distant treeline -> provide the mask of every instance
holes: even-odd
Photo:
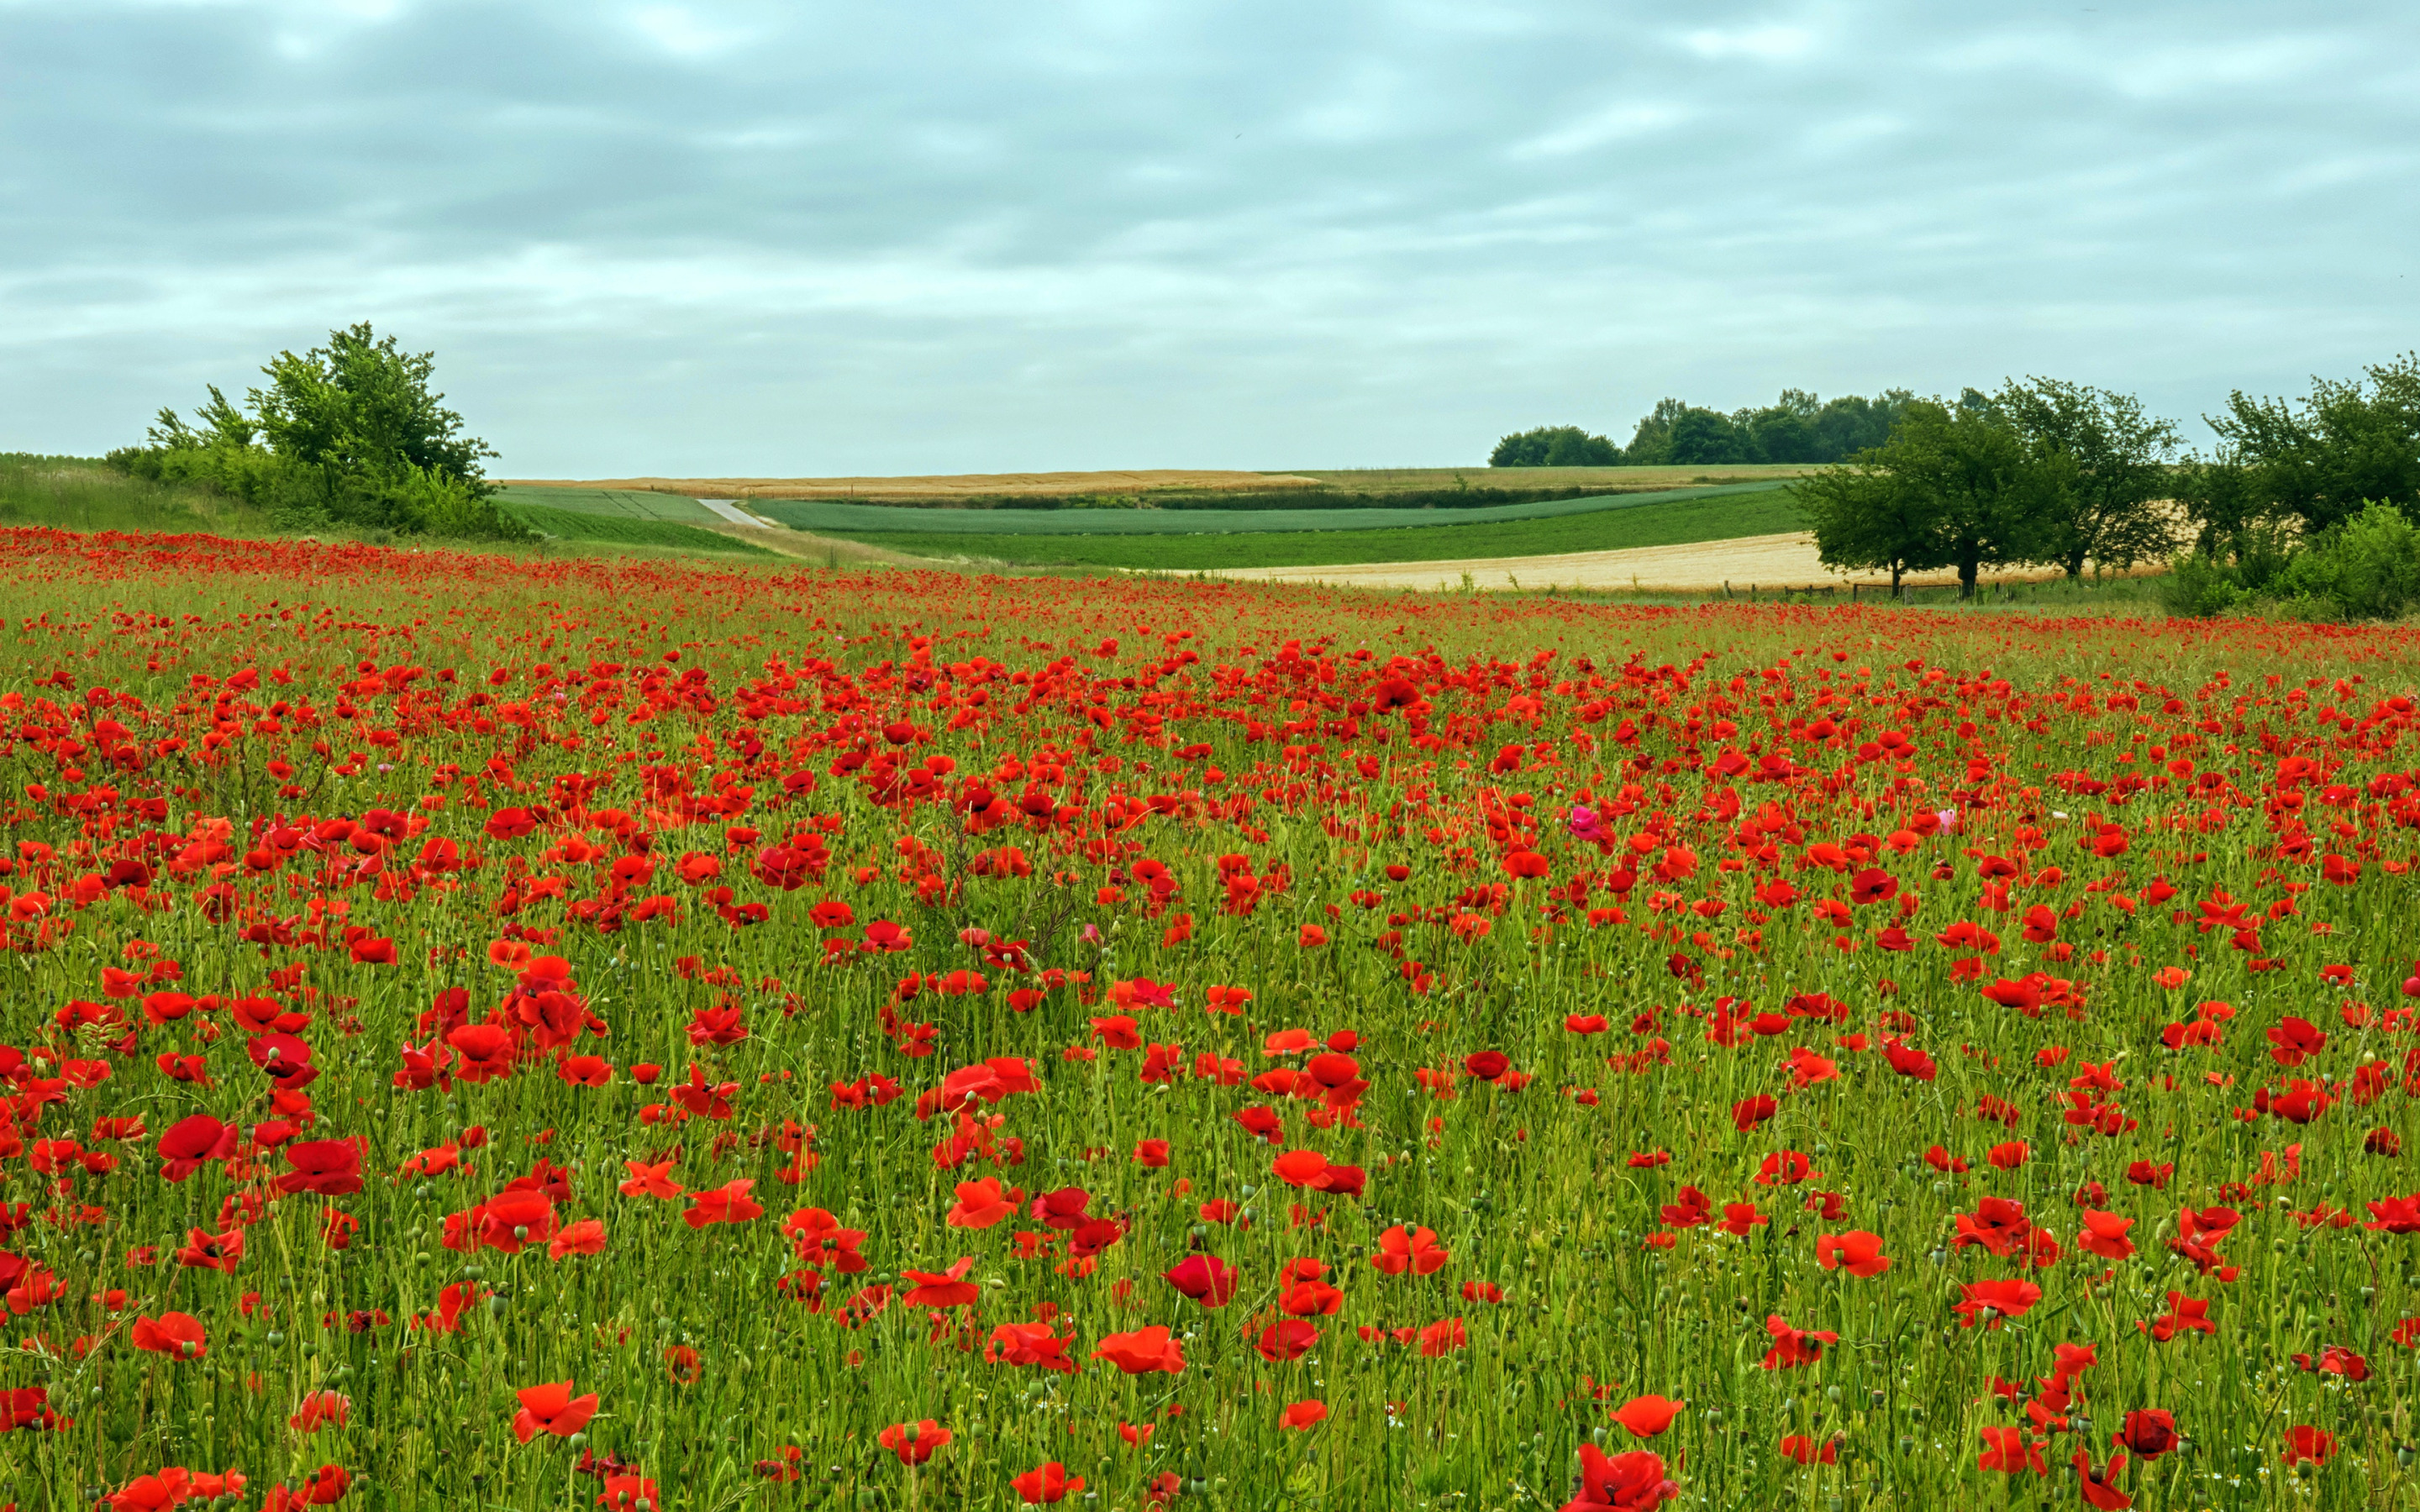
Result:
[[[1667,397],[1637,422],[1626,447],[1575,425],[1547,426],[1502,437],[1488,459],[1490,467],[1662,466],[1836,463],[1885,442],[1914,394],[1908,390],[1891,390],[1872,399],[1850,394],[1826,401],[1805,390],[1785,389],[1774,405],[1725,413]]]

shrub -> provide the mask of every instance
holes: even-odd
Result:
[[[2249,530],[2237,537],[2231,558],[2206,548],[2176,560],[2161,592],[2171,613],[2198,619],[2249,612],[2294,619],[2378,619],[2397,617],[2420,601],[2420,530],[2395,505],[2373,501],[2349,520],[2295,543],[2279,531]]]

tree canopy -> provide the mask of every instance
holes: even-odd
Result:
[[[1543,426],[1503,437],[1490,455],[1489,467],[1568,467],[1621,465],[1622,458],[1620,447],[1602,435],[1592,435],[1575,425]]]
[[[2395,504],[2407,513],[2420,513],[2420,354],[2408,354],[2391,363],[2367,366],[2363,377],[2346,381],[2314,378],[2312,392],[2303,399],[2251,398],[2240,390],[2231,393],[2226,412],[2204,418],[2219,439],[2212,456],[2194,458],[2183,471],[2179,492],[2198,525],[2201,549],[2237,553],[2248,532],[2278,531],[2310,534],[2346,523],[2371,501]]]
[[[1870,399],[1852,394],[1826,401],[1805,390],[1786,389],[1773,405],[1722,412],[1667,396],[1637,422],[1626,447],[1574,425],[1544,427],[1503,437],[1489,458],[1491,467],[1629,465],[1717,466],[1751,464],[1823,464],[1842,461],[1861,451],[1883,444],[1911,394],[1897,389]]]
[[[1904,572],[1955,568],[1963,596],[1972,596],[1983,568],[2041,562],[2061,539],[2053,528],[2056,490],[2073,469],[2035,445],[2004,408],[1988,400],[1970,402],[1910,400],[1885,445],[1861,453],[1850,466],[1810,477],[1797,486],[1823,563],[1827,566],[1890,571],[1896,590]]]
[[[398,532],[507,538],[528,533],[495,508],[482,461],[497,455],[483,440],[464,434],[464,421],[432,388],[434,354],[405,352],[394,335],[379,337],[367,322],[331,332],[327,344],[299,355],[282,350],[261,369],[269,383],[247,391],[248,409],[239,409],[213,384],[191,424],[169,409],[161,409],[144,446],[111,454],[112,464],[145,476],[195,482],[247,498],[293,526],[324,522]]]

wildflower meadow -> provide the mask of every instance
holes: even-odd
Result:
[[[2420,1313],[2420,914],[2414,640],[2405,629],[1735,605],[1651,608],[1159,581],[737,569],[21,529],[0,532],[0,1503],[33,1508],[1099,1508],[2337,1507],[2411,1504]]]

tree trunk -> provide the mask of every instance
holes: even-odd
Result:
[[[1970,601],[1975,600],[1979,571],[1979,562],[1972,557],[1961,561],[1959,564],[1960,593],[1961,601]]]
[[[1901,597],[1901,579],[1903,568],[1902,563],[1895,561],[1891,566],[1891,596],[1895,599]]]
[[[2071,583],[2080,582],[2086,553],[2084,548],[2079,548],[2071,552],[2065,563],[2066,576]]]

